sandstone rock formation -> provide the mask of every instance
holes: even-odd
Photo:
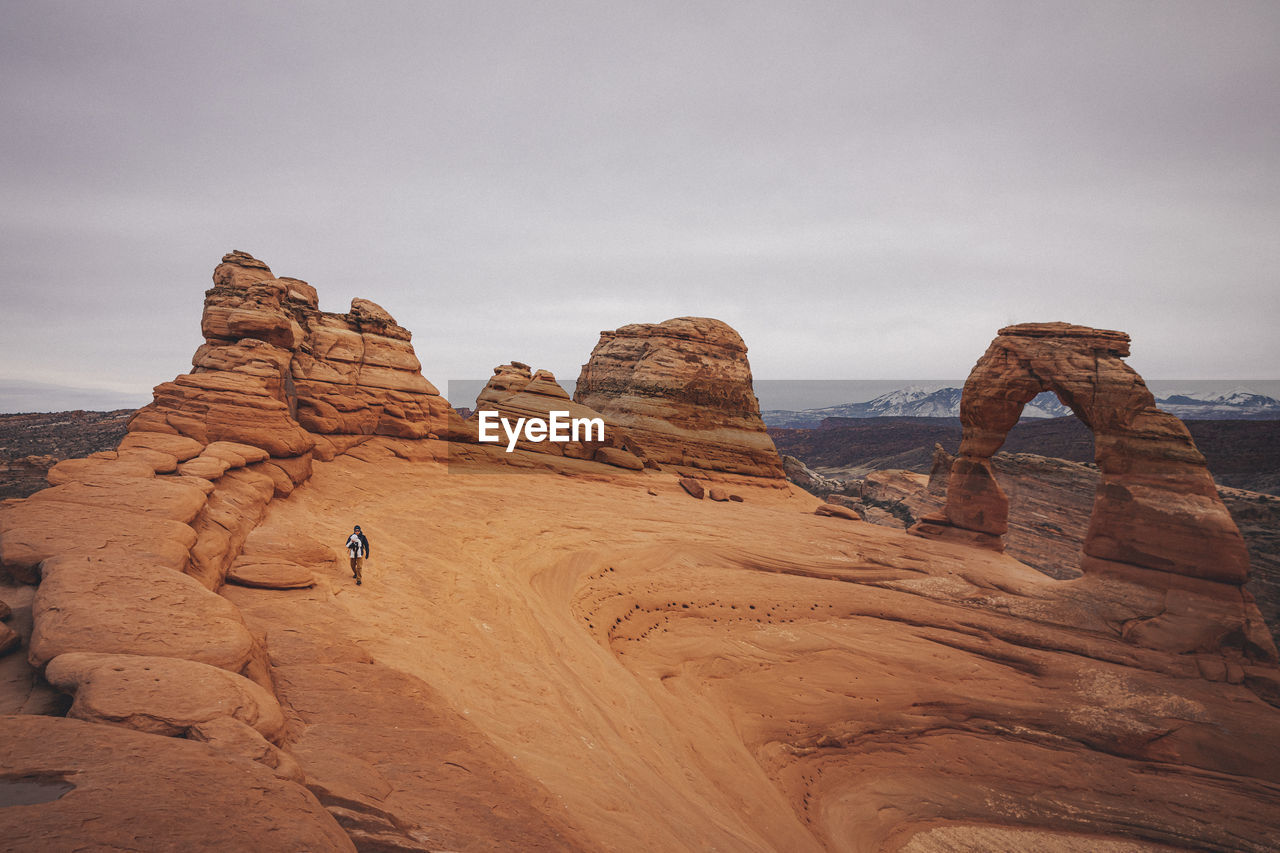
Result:
[[[1129,337],[1123,333],[1058,323],[1012,325],[1002,330],[967,379],[960,411],[964,431],[959,456],[951,467],[943,516],[925,519],[915,532],[1000,549],[1008,526],[1009,501],[997,481],[990,459],[1020,416],[1024,404],[1043,391],[1051,391],[1093,430],[1101,477],[1084,546],[1083,570],[1107,586],[1110,578],[1158,589],[1162,605],[1155,613],[1134,613],[1121,630],[1137,642],[1181,648],[1214,649],[1223,643],[1243,649],[1251,657],[1275,659],[1276,650],[1253,603],[1241,593],[1248,571],[1247,550],[1186,427],[1176,418],[1159,410],[1140,376],[1121,360],[1129,354]]]
[[[313,569],[333,565],[333,550],[295,540],[282,554],[267,541],[248,542],[273,499],[286,497],[311,476],[313,458],[328,458],[376,435],[418,440],[446,432],[459,419],[421,374],[406,331],[372,301],[355,300],[346,316],[321,313],[314,289],[295,279],[276,279],[262,262],[234,251],[216,268],[201,325],[206,341],[195,354],[193,372],[157,387],[154,402],[135,413],[118,448],[56,463],[48,471],[49,488],[0,510],[0,566],[14,579],[40,585],[33,599],[27,656],[34,671],[73,698],[72,716],[164,734],[189,736],[264,763],[283,778],[302,779],[297,763],[270,743],[284,732],[263,649],[226,598],[216,594],[232,568],[237,582],[292,590],[314,584]]]
[[[784,478],[781,461],[759,415],[758,401],[753,393],[746,346],[736,331],[716,319],[683,317],[656,324],[635,324],[604,332],[578,377],[574,399],[626,429],[634,450],[647,459],[686,470],[704,470],[771,478]]]
[[[370,829],[379,810],[423,829],[458,827],[441,806],[451,797],[471,808],[478,778],[537,779],[573,830],[552,849],[889,850],[940,825],[965,827],[972,849],[991,849],[1001,830],[1018,830],[1028,849],[1104,850],[1106,842],[1249,850],[1272,847],[1278,807],[1272,791],[1280,734],[1276,666],[1245,659],[1237,651],[1174,653],[1127,642],[1112,626],[1143,602],[1089,595],[992,552],[925,540],[871,525],[811,515],[818,499],[761,486],[736,507],[689,499],[668,472],[653,475],[658,495],[632,483],[517,473],[465,478],[395,459],[375,467],[346,455],[320,467],[309,486],[274,508],[262,528],[281,539],[339,521],[350,511],[331,500],[342,484],[380,484],[357,492],[360,517],[427,517],[432,549],[406,534],[379,547],[391,567],[357,596],[226,588],[252,627],[265,631],[281,700],[306,716],[307,735],[291,747],[328,802],[346,801]],[[502,747],[498,754],[459,745],[447,757],[468,771],[430,760],[442,730],[470,745],[474,724]],[[546,819],[535,821],[538,838],[517,847],[548,850]],[[484,821],[486,837],[509,839],[511,827]],[[406,720],[431,719],[434,729],[405,734]],[[411,797],[414,784],[443,794]]]
[[[215,287],[207,292],[202,327],[206,342],[195,354],[193,373],[157,387],[155,402],[139,412],[130,426],[131,431],[178,433],[205,442],[227,439],[258,447],[283,460],[302,457],[318,445],[318,454],[331,457],[335,443],[344,450],[349,436],[386,435],[411,439],[444,434],[456,414],[423,375],[410,343],[411,335],[377,304],[357,298],[346,315],[320,312],[316,290],[298,279],[276,278],[264,263],[238,250],[225,256],[213,275]]]
[[[1275,849],[1280,818],[1280,669],[1252,631],[1238,585],[1120,563],[1069,582],[1053,580],[1002,554],[815,515],[822,502],[779,479],[772,447],[759,442],[743,348],[710,321],[675,321],[657,334],[602,341],[595,378],[644,411],[626,435],[649,435],[670,470],[636,470],[551,454],[494,450],[466,443],[467,463],[490,476],[456,476],[451,450],[467,432],[413,379],[397,325],[377,307],[360,301],[333,323],[315,309],[314,291],[245,256],[229,256],[206,305],[207,346],[191,382],[164,386],[116,450],[55,466],[48,491],[0,507],[0,557],[7,573],[39,587],[0,585],[24,654],[0,656],[0,708],[92,719],[0,719],[0,837],[20,848],[415,850],[930,850],[945,844],[1119,850],[1139,844],[1258,851]],[[564,399],[553,381],[513,364],[494,403],[534,410]],[[336,557],[354,516],[370,532],[375,552],[359,588]],[[875,485],[888,497],[913,483],[889,477]]]

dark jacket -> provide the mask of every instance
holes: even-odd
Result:
[[[368,540],[362,532],[352,534],[361,542],[363,554],[361,555],[367,558],[370,554],[370,549]],[[345,548],[349,548],[351,536],[349,536],[347,542],[343,544]]]

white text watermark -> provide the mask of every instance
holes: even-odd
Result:
[[[499,425],[506,436],[507,443],[506,452],[513,452],[520,438],[533,443],[548,441],[563,443],[585,441],[605,441],[605,426],[602,418],[571,417],[569,411],[551,410],[548,418],[522,417],[516,419],[513,426],[512,421],[495,411],[483,410],[478,413],[478,441],[489,443],[497,443],[502,441],[499,431]]]

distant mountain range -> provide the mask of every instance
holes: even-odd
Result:
[[[931,390],[910,386],[881,395],[869,401],[795,411],[785,410],[767,410],[761,413],[766,426],[782,428],[816,428],[827,418],[923,417],[959,417],[962,389],[953,387]],[[1182,419],[1239,420],[1280,419],[1280,400],[1241,388],[1225,392],[1204,395],[1176,394],[1157,399],[1157,407]],[[1057,418],[1073,414],[1050,392],[1043,392],[1027,404],[1022,413],[1022,418]]]

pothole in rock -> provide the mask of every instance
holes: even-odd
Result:
[[[33,805],[51,802],[59,799],[75,788],[75,785],[55,776],[0,776],[0,808]]]

